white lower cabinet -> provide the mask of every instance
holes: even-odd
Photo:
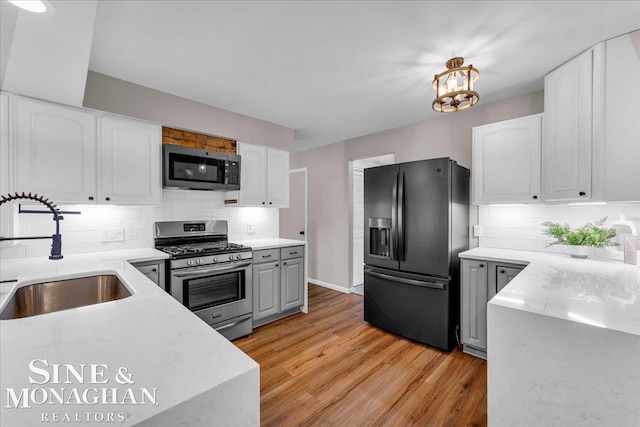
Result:
[[[304,302],[304,246],[299,246],[258,250],[254,251],[253,262],[253,326],[258,326],[298,312]]]
[[[40,194],[57,203],[92,204],[159,204],[161,197],[160,155],[161,151],[161,126],[143,121],[11,95],[13,106],[13,132],[12,136],[14,191]]]
[[[517,264],[480,260],[461,259],[461,289],[460,340],[463,346],[463,352],[486,359],[487,355],[487,302],[507,285],[525,266]]]

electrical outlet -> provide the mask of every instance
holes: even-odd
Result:
[[[482,237],[483,235],[483,227],[480,225],[474,225],[473,228],[473,236],[476,237]]]
[[[256,228],[255,224],[247,224],[247,232],[250,233],[254,233],[256,232]]]
[[[110,229],[108,230],[103,230],[102,233],[102,242],[122,242],[124,233],[123,229]]]

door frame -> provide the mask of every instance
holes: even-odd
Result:
[[[305,247],[304,266],[304,297],[303,295],[304,301],[301,310],[304,313],[308,313],[308,268],[309,252],[308,229],[308,167],[303,167],[289,170],[289,175],[296,173],[304,173],[304,233],[304,240],[306,243]],[[289,202],[291,205],[291,198]]]

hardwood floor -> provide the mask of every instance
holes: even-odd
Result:
[[[450,426],[486,426],[486,361],[462,353],[459,349],[446,353],[396,336],[371,326],[363,320],[363,296],[341,293],[309,284],[309,314],[301,313],[258,328],[248,337],[233,342],[261,365],[261,426],[268,426]]]

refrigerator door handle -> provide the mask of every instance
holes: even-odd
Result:
[[[404,249],[405,245],[404,238],[404,171],[400,177],[399,184],[398,205],[398,228],[397,232],[398,238],[398,246],[397,250],[398,258],[402,262],[405,258]]]
[[[392,191],[392,209],[391,216],[392,214],[391,225],[391,232],[390,251],[390,260],[396,260],[397,246],[397,242],[398,238],[397,233],[397,216],[396,212],[397,206],[398,180],[398,173],[396,173],[394,179]]]
[[[369,270],[365,270],[365,274],[375,277],[396,282],[410,285],[441,290],[445,290],[445,285],[442,283],[424,281],[412,279],[403,278],[376,272]]]

